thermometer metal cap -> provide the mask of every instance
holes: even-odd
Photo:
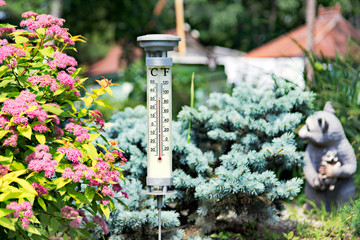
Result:
[[[140,46],[143,47],[146,52],[154,52],[171,51],[176,47],[178,46],[178,42],[182,39],[180,37],[172,35],[166,34],[147,34],[149,35],[145,35],[137,37],[137,41],[138,41]]]
[[[140,46],[145,49],[146,55],[146,66],[172,66],[172,59],[167,57],[167,51],[171,51],[178,46],[178,42],[182,39],[180,37],[172,35],[166,34],[147,34],[149,35],[139,36],[137,40]]]

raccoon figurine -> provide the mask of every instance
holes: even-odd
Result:
[[[353,197],[355,193],[355,189],[353,181],[353,175],[356,171],[357,166],[354,151],[351,145],[347,139],[340,121],[335,115],[335,111],[331,103],[327,101],[323,111],[319,111],[307,118],[306,123],[299,131],[299,137],[309,141],[306,149],[304,158],[305,164],[303,168],[304,174],[306,179],[305,190],[306,197],[320,207],[322,202],[325,204],[326,210],[330,211],[332,204],[338,205],[345,204],[349,199]],[[333,151],[337,153],[337,158],[340,166],[334,166],[328,165],[321,166],[323,155],[329,151]],[[326,175],[327,178],[337,178],[332,190],[326,187],[326,182],[322,175]]]
[[[333,169],[334,168],[336,169],[338,168],[342,165],[341,164],[338,159],[337,154],[338,153],[334,150],[329,150],[322,156],[320,164],[320,168],[325,167],[325,169],[327,165],[331,165]],[[323,183],[324,183],[321,188],[321,190],[325,191],[323,190],[329,189],[329,191],[333,191],[334,190],[337,179],[333,177],[327,177],[325,173],[321,173],[320,171],[321,178]]]

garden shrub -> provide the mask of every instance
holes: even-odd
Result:
[[[166,233],[170,234],[173,227],[180,225],[197,223],[204,233],[214,230],[218,219],[233,212],[242,222],[250,222],[276,219],[284,199],[291,199],[299,193],[303,180],[296,178],[280,180],[276,173],[279,168],[289,169],[303,165],[303,152],[297,152],[294,131],[311,105],[314,95],[300,90],[287,81],[276,79],[273,88],[262,92],[244,84],[234,89],[232,94],[211,93],[207,105],[194,109],[185,106],[179,114],[177,122],[173,122],[173,173],[176,196],[165,198],[165,207],[162,219]],[[118,205],[109,220],[110,229],[113,239],[155,239],[157,222],[156,201],[144,194],[146,173],[146,150],[147,144],[146,109],[140,105],[134,109],[129,108],[113,116],[111,126],[106,133],[108,137],[121,143],[129,162],[124,168],[125,182],[125,189],[130,195],[130,199],[125,202],[130,209]],[[191,122],[191,140],[187,144],[187,133],[190,120]]]
[[[55,18],[49,15],[40,15],[29,11],[22,14],[24,19],[19,25],[25,29],[16,29],[14,25],[4,24],[0,25],[0,141],[0,239],[87,239],[107,234],[108,230],[105,219],[114,208],[113,193],[121,191],[120,181],[123,176],[114,163],[126,160],[114,142],[107,146],[99,145],[104,150],[99,153],[92,142],[101,136],[104,125],[101,112],[89,109],[94,104],[106,106],[106,102],[98,100],[99,96],[107,92],[111,94],[111,82],[105,79],[99,81],[101,87],[83,97],[80,96],[80,90],[85,80],[78,76],[80,70],[75,59],[64,52],[73,49],[76,41],[84,41],[81,36],[71,36],[66,28],[62,27],[64,20]],[[79,110],[76,108],[80,103],[84,107]],[[6,3],[0,0],[0,6]]]

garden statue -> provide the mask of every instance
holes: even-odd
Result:
[[[323,111],[319,111],[307,118],[306,125],[301,128],[299,133],[300,138],[310,140],[305,153],[305,165],[303,169],[306,179],[305,192],[307,199],[315,202],[317,207],[321,207],[321,201],[325,204],[326,210],[330,212],[331,204],[340,205],[345,203],[354,196],[355,190],[352,176],[356,171],[357,164],[355,155],[352,147],[346,137],[340,121],[335,115],[335,111],[331,103],[327,101]]]

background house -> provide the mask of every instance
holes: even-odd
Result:
[[[252,84],[259,86],[260,88],[268,86],[271,82],[271,75],[274,74],[278,76],[292,81],[299,85],[303,89],[305,86],[304,79],[305,55],[303,50],[306,45],[307,26],[303,25],[247,53],[244,57],[236,58],[223,58],[226,73],[230,82],[235,84],[240,81],[246,81]],[[360,55],[360,31],[353,27],[341,14],[341,7],[337,5],[334,7],[324,7],[320,6],[318,9],[318,16],[315,21],[314,26],[314,52],[318,57],[333,58],[337,55],[347,55],[350,51],[353,56]]]

